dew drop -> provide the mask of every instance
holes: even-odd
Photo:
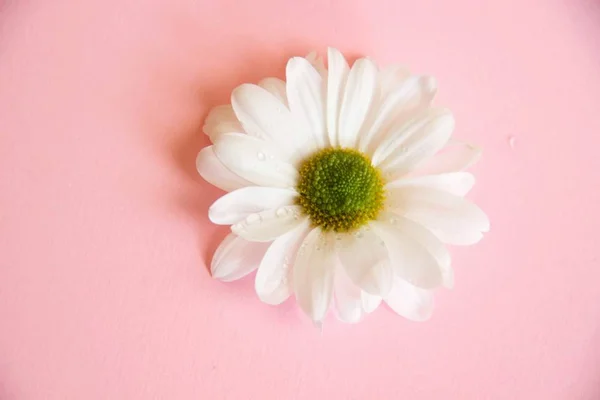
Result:
[[[515,136],[509,136],[508,139],[508,143],[510,148],[513,149],[515,148],[516,139]]]
[[[260,152],[258,152],[257,155],[258,160],[263,161],[267,158],[266,157],[264,153]]]
[[[288,209],[284,207],[281,207],[276,210],[276,216],[280,218],[285,217],[287,214],[288,216]]]
[[[250,225],[258,223],[261,221],[261,216],[258,214],[253,213],[253,214],[248,215],[245,220],[246,224]]]

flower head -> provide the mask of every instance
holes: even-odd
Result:
[[[243,84],[233,91],[230,105],[217,106],[208,115],[204,130],[214,144],[200,151],[197,160],[198,171],[210,183],[228,192],[210,207],[209,216],[212,222],[231,226],[232,231],[215,252],[211,266],[213,277],[225,281],[238,279],[256,270],[255,287],[260,300],[270,304],[280,304],[293,294],[303,311],[315,322],[323,321],[334,300],[337,314],[344,321],[355,322],[378,307],[382,299],[396,312],[412,320],[426,320],[432,313],[434,288],[453,286],[453,275],[446,245],[468,245],[477,242],[489,228],[489,221],[482,211],[464,197],[474,184],[474,177],[464,170],[479,158],[478,148],[451,139],[455,119],[449,111],[432,105],[437,85],[432,77],[412,75],[400,66],[380,70],[369,58],[359,59],[350,67],[340,52],[329,48],[326,69],[322,60],[313,55],[288,60],[285,81],[268,77],[257,85]]]

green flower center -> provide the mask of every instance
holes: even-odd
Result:
[[[383,207],[384,199],[383,179],[379,170],[372,166],[370,160],[364,155],[356,150],[339,148],[326,148],[315,153],[301,163],[299,170],[300,177],[297,189],[299,196],[296,201],[310,218],[312,223],[326,231],[347,232],[358,228],[371,220],[375,219]]]

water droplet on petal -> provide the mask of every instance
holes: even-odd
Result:
[[[232,232],[237,233],[245,232],[246,228],[244,224],[244,223],[237,223],[231,226],[231,228]]]
[[[261,221],[261,216],[258,214],[253,213],[253,214],[248,215],[245,220],[246,224],[250,225],[258,223]]]
[[[264,153],[260,152],[258,152],[257,155],[258,160],[263,161],[267,158],[266,157]]]
[[[285,207],[281,207],[276,210],[276,216],[280,218],[282,218],[288,215],[289,214],[289,210]]]

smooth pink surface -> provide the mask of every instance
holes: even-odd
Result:
[[[4,2],[0,9],[0,399],[355,399],[600,399],[600,264],[597,256],[600,221],[600,97],[600,3],[588,1],[456,1],[268,0],[175,0],[171,1],[28,0]],[[205,265],[226,229],[209,224],[206,207],[220,194],[196,176],[194,156],[208,142],[199,129],[209,107],[227,101],[230,91],[240,83],[283,72],[286,58],[333,44],[352,56],[367,54],[383,64],[405,62],[415,71],[433,73],[441,82],[438,103],[451,106],[457,117],[457,136],[484,146],[484,160],[474,169],[479,181],[471,197],[489,213],[493,230],[477,247],[452,249],[457,280],[454,291],[440,291],[434,319],[424,324],[407,322],[384,307],[355,327],[328,320],[321,335],[289,302],[277,309],[263,304],[254,296],[252,279],[225,285],[211,279]]]

